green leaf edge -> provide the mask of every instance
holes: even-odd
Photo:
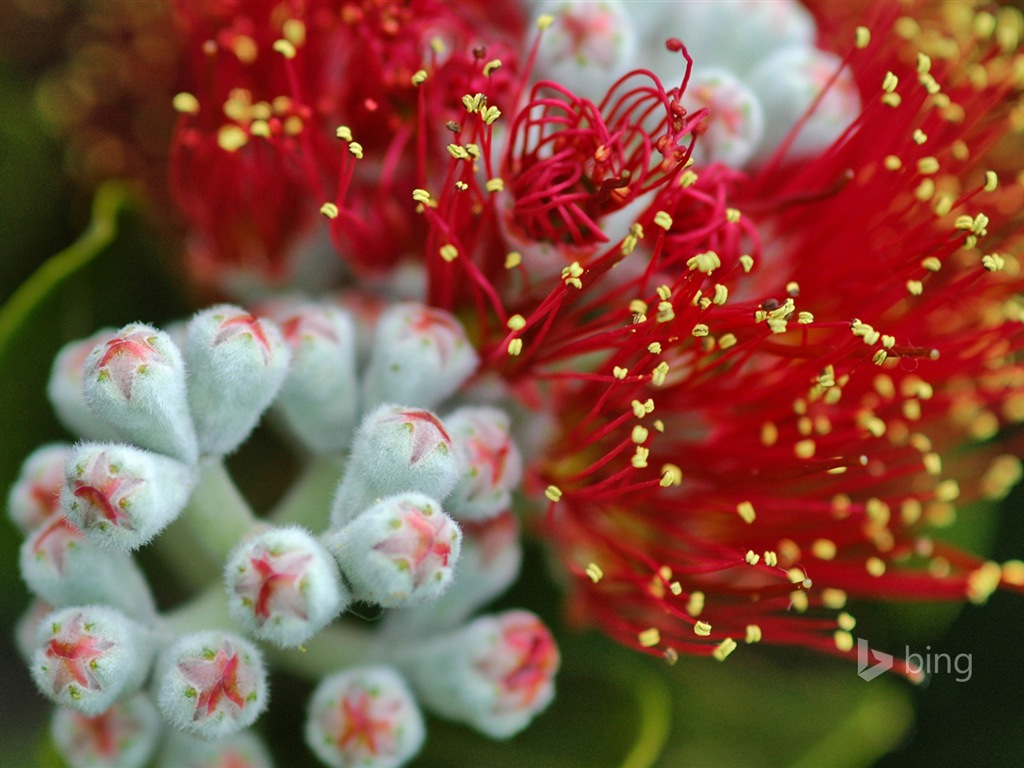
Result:
[[[49,258],[20,285],[0,309],[0,370],[12,340],[37,307],[62,283],[91,262],[114,241],[118,233],[118,214],[127,206],[130,196],[127,186],[122,182],[105,182],[98,188],[93,201],[89,225],[80,237],[66,248]]]
[[[632,691],[639,707],[639,729],[632,747],[620,764],[620,768],[653,768],[661,756],[670,736],[672,724],[672,697],[667,683],[647,667],[639,664],[631,664],[632,669],[626,670],[619,665],[615,665],[616,672],[611,676]]]

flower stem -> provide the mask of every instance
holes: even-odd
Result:
[[[258,523],[257,519],[233,482],[220,458],[208,457],[200,461],[198,483],[181,517],[193,534],[195,541],[221,563],[241,538]]]
[[[264,650],[275,667],[282,668],[308,679],[317,680],[341,669],[352,666],[380,661],[379,636],[375,631],[355,626],[336,623],[322,631],[298,648],[280,649],[267,646]]]
[[[274,525],[298,524],[314,532],[322,532],[326,526],[332,497],[342,475],[342,459],[336,455],[317,456],[270,514],[269,519]]]
[[[163,614],[163,624],[168,631],[180,635],[214,628],[237,631],[237,627],[230,617],[227,610],[227,599],[223,587],[219,582],[211,585],[188,602],[174,610]]]

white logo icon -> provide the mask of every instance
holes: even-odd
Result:
[[[858,638],[857,645],[857,663],[858,675],[866,681],[871,681],[893,667],[894,659],[892,655],[870,649],[866,639]],[[873,654],[877,661],[873,666],[869,664],[869,654]]]

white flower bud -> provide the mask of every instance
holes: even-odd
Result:
[[[144,324],[133,324],[124,327],[107,341],[96,346],[86,360],[84,370],[84,395],[88,406],[131,443],[178,459],[188,464],[194,464],[198,457],[198,446],[188,406],[184,363],[180,351],[165,332]]]
[[[36,650],[36,637],[41,621],[54,612],[54,606],[42,600],[35,598],[26,611],[20,616],[15,625],[14,637],[16,646],[27,666],[31,664],[31,660]]]
[[[276,406],[290,429],[310,450],[320,453],[341,452],[347,448],[358,411],[358,387],[356,373],[356,341],[353,321],[343,309],[333,305],[300,303],[296,305],[285,304],[274,309],[274,315],[292,352],[291,368],[280,391]]]
[[[306,743],[323,763],[334,768],[395,768],[404,765],[418,753],[424,741],[425,729],[421,714],[403,679],[389,667],[361,667],[340,672],[325,679],[318,685],[311,698],[305,730]]]
[[[261,415],[277,394],[287,373],[291,353],[276,325],[267,318],[259,319],[234,305],[219,305],[200,311],[189,323],[184,349],[188,373],[188,400],[195,424],[200,450],[203,454],[223,455],[231,452],[241,444],[256,425]]]
[[[58,352],[52,367],[47,389],[48,397],[61,424],[77,437],[98,441],[115,440],[119,437],[117,431],[90,409],[85,400],[83,387],[84,381],[84,364],[91,351],[99,344],[107,341],[116,334],[116,329],[105,328],[87,338],[68,343]]]
[[[377,324],[373,350],[364,381],[364,400],[366,408],[389,402],[424,408],[433,407],[455,392],[477,368],[478,357],[463,328],[456,318],[449,313],[417,303],[408,302],[394,305],[384,312]]]
[[[163,728],[157,709],[145,694],[138,695],[116,702],[103,713],[93,716],[85,715],[73,709],[57,707],[51,721],[50,733],[57,750],[71,768],[142,768],[147,765],[155,753]]]
[[[199,738],[174,730],[169,734],[164,747],[161,752],[158,764],[161,768],[262,768],[273,768],[274,764],[269,751],[259,736],[251,730],[244,730],[214,741]]]
[[[405,493],[382,500],[341,529],[325,535],[325,544],[337,560],[342,572],[352,587],[354,598],[388,607],[401,607],[435,599],[449,587],[461,547],[461,533],[456,523],[443,512],[439,503],[420,493]]]
[[[126,551],[137,549],[151,540],[180,514],[187,502],[194,484],[194,473],[191,468],[174,459],[129,445],[86,443],[73,447],[66,464],[61,506],[67,519],[93,541],[104,548]]]
[[[221,738],[251,725],[265,709],[269,699],[269,694],[264,663],[257,648],[236,634],[219,631],[205,631],[183,636],[163,652],[154,677],[154,686],[158,706],[165,720],[177,729],[207,739]]]
[[[465,723],[493,738],[507,738],[522,730],[554,697],[553,679],[560,662],[559,653],[550,632],[534,614],[520,610],[511,610],[498,615],[481,617],[450,635],[427,642],[417,648],[407,667],[409,678],[423,704],[440,716]]]
[[[151,644],[141,628],[117,610],[105,606],[92,605],[61,609],[50,614],[38,625],[30,672],[40,691],[54,702],[94,716],[104,712],[123,693],[137,689],[147,676],[152,656]]]
[[[8,498],[8,513],[11,520],[23,534],[27,534],[40,525],[55,512],[60,509],[60,492],[63,485],[65,463],[71,447],[65,444],[48,444],[37,449],[25,459],[18,478],[11,488]]]
[[[685,93],[685,105],[692,111],[705,107],[709,108],[709,113],[701,122],[692,157],[696,163],[701,165],[718,162],[735,167],[741,167],[750,160],[761,145],[764,133],[764,116],[760,101],[753,91],[732,74],[722,69],[702,68],[694,71]]]
[[[19,563],[22,577],[35,594],[55,606],[64,606],[97,603],[107,604],[141,620],[152,620],[157,611],[146,580],[132,558],[125,553],[102,548],[86,538],[80,530],[66,519],[62,512],[56,512],[21,544]]]
[[[500,409],[485,406],[461,408],[445,417],[445,424],[464,458],[465,469],[459,481],[447,499],[445,508],[459,520],[478,520],[494,516],[508,510],[511,502],[511,490],[519,485],[522,474],[522,461],[516,445],[512,442],[508,415]]]
[[[285,647],[299,646],[318,632],[338,615],[350,601],[348,590],[341,581],[335,561],[322,545],[303,529],[296,527],[264,530],[239,544],[226,561],[224,576],[229,613],[249,633],[260,639]]]

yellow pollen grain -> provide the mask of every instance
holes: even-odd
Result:
[[[720,306],[726,303],[728,299],[728,288],[721,284],[715,284],[714,289],[714,296],[712,300],[713,303]]]
[[[643,403],[638,400],[633,400],[631,403],[632,410],[636,418],[641,418],[654,411],[654,404],[652,399],[649,399]]]
[[[883,164],[886,169],[892,171],[899,170],[902,166],[902,160],[898,156],[890,154],[884,158]]]
[[[731,333],[727,333],[718,338],[719,347],[724,350],[736,345],[737,339],[735,335]]]
[[[741,212],[737,208],[728,207],[726,210],[726,220],[730,223],[737,223],[741,220],[742,216]]]
[[[481,117],[486,125],[491,125],[500,117],[502,113],[497,107],[492,105],[487,107],[481,111]]]
[[[696,270],[704,274],[709,275],[716,269],[721,266],[721,261],[717,253],[713,251],[707,251],[696,255],[687,260],[686,264],[690,271]]]
[[[662,478],[661,476],[660,487],[668,487],[681,485],[682,479],[682,471],[676,464],[664,464],[661,468]]]
[[[229,152],[234,152],[245,146],[248,142],[248,134],[240,127],[233,125],[227,125],[222,127],[218,130],[217,139],[218,146],[223,150]]]
[[[1002,576],[1002,568],[999,564],[992,561],[988,561],[967,576],[967,597],[973,604],[983,604],[998,589]]]
[[[982,256],[982,266],[988,271],[1001,271],[1005,266],[1005,260],[998,253],[993,253]]]
[[[797,442],[794,446],[794,453],[798,458],[805,459],[810,459],[815,455],[816,449],[816,445],[814,439],[807,439]]]
[[[941,474],[942,470],[942,463],[941,458],[938,453],[932,452],[928,452],[922,456],[922,463],[927,473],[934,476]]]
[[[640,645],[647,648],[657,646],[661,641],[660,631],[656,628],[652,627],[643,631],[638,634],[638,641]]]
[[[427,71],[423,69],[418,69],[411,77],[411,81],[413,85],[417,87],[421,85],[428,79],[428,75]]]
[[[682,594],[682,588],[681,584],[677,581],[673,581],[670,585],[670,591],[674,596],[678,596]]]
[[[413,190],[412,197],[414,201],[425,205],[429,205],[431,201],[431,197],[429,191],[419,188]]]
[[[907,280],[906,285],[908,293],[914,296],[920,296],[923,292],[923,283],[918,280]]]
[[[847,631],[852,631],[856,626],[856,619],[850,614],[844,611],[837,616],[837,623],[840,628]]]
[[[871,557],[866,561],[865,566],[867,572],[870,575],[877,578],[883,576],[886,570],[886,565],[884,561],[877,557]]]
[[[637,446],[634,454],[631,460],[631,465],[638,470],[648,466],[647,460],[649,456],[649,450],[642,446]]]
[[[631,433],[631,440],[637,444],[643,444],[647,439],[649,435],[649,431],[641,425],[635,425]]]
[[[461,191],[465,191],[469,188],[467,183],[461,180],[457,180],[455,183],[455,187]]]
[[[562,492],[556,485],[549,485],[545,491],[545,495],[548,500],[558,503],[562,496]]]
[[[949,478],[939,483],[935,489],[935,498],[941,502],[950,502],[956,500],[960,494],[959,484],[955,479]]]
[[[586,566],[585,572],[592,582],[596,584],[603,578],[603,570],[596,563],[592,562]]]
[[[657,323],[664,323],[669,322],[675,318],[674,308],[671,302],[667,301],[661,301],[658,305],[658,311],[656,317]]]
[[[770,567],[776,567],[778,564],[778,556],[776,552],[770,550],[764,551],[764,556],[765,564]]]
[[[693,629],[695,634],[702,637],[710,636],[712,628],[711,624],[703,621],[697,621],[694,625]]]
[[[660,354],[662,351],[662,345],[658,342],[653,342],[647,346],[648,352],[652,354]]]
[[[468,160],[470,157],[469,152],[463,147],[457,144],[451,143],[446,146],[447,151],[449,152],[450,156],[457,160]]]
[[[256,119],[250,124],[249,129],[250,135],[265,138],[269,138],[271,135],[271,129],[269,124],[266,120],[260,119]]]
[[[949,196],[944,194],[938,196],[934,205],[934,211],[937,216],[945,216],[952,210],[953,202],[952,198]]]
[[[771,422],[762,423],[760,437],[761,443],[767,447],[773,446],[778,440],[779,434],[777,426]]]
[[[787,571],[787,576],[791,584],[800,584],[806,580],[806,573],[801,568],[793,567]]]
[[[998,186],[998,177],[995,171],[990,170],[985,173],[984,191],[988,192],[992,192],[996,190]]]
[[[335,219],[339,214],[339,209],[336,204],[329,202],[322,205],[319,210],[322,215],[329,219]]]
[[[509,329],[514,330],[522,330],[526,325],[526,320],[521,314],[513,314],[508,320],[506,324]]]
[[[353,138],[351,130],[348,126],[342,125],[337,127],[336,132],[336,137],[344,141],[351,142]]]
[[[172,104],[175,111],[182,114],[187,114],[194,115],[198,113],[200,109],[200,105],[198,100],[192,93],[182,92],[177,94],[173,97]]]
[[[915,189],[914,192],[915,197],[922,202],[927,202],[934,196],[936,189],[934,181],[931,179],[923,179]]]
[[[864,26],[858,26],[855,31],[855,44],[858,49],[864,49],[870,44],[871,36],[870,30]]]
[[[918,52],[916,59],[916,66],[918,74],[923,75],[929,73],[931,66],[931,60],[929,56],[922,52]]]
[[[722,662],[736,649],[737,643],[731,638],[726,638],[714,649],[712,656],[718,661]]]
[[[706,324],[698,323],[692,328],[691,334],[695,337],[705,337],[709,335],[709,328]]]
[[[274,51],[280,54],[287,59],[294,59],[298,53],[295,45],[291,41],[283,39],[279,39],[274,42],[272,47]]]
[[[503,191],[504,187],[504,182],[502,178],[498,177],[495,177],[487,180],[485,184],[485,189],[489,192],[494,193]]]
[[[760,560],[760,556],[755,553],[749,549],[745,555],[745,562],[749,565],[753,566],[758,564]]]
[[[881,102],[885,105],[894,108],[899,107],[902,101],[902,97],[897,93],[885,93],[881,98]]]
[[[493,72],[501,67],[502,63],[500,59],[492,59],[485,64],[483,68],[483,73],[485,77],[490,77]]]
[[[826,588],[821,591],[821,597],[823,605],[828,608],[834,610],[839,610],[845,607],[847,602],[847,596],[846,592],[840,589],[832,588]]]
[[[748,254],[744,254],[739,257],[739,261],[744,272],[749,273],[754,265],[754,259]]]
[[[520,338],[515,338],[508,341],[507,349],[508,355],[515,357],[521,354],[523,347],[523,340]]]
[[[666,212],[660,209],[655,215],[654,219],[654,223],[658,226],[667,231],[672,227],[673,221],[672,217]]]
[[[628,369],[620,366],[615,366],[613,369],[612,374],[614,378],[619,380],[623,380],[627,377],[628,373]]]
[[[884,77],[882,85],[882,90],[887,94],[893,93],[898,85],[898,77],[889,70]]]
[[[835,543],[828,539],[816,539],[811,546],[811,554],[818,559],[826,561],[830,561],[834,559],[837,553],[837,547]]]
[[[801,591],[790,592],[790,608],[797,613],[805,613],[809,607],[809,600],[807,594]]]
[[[700,591],[695,591],[691,593],[686,606],[686,611],[690,616],[695,618],[698,617],[704,608],[705,602],[705,594]]]
[[[739,516],[748,524],[753,523],[756,518],[756,513],[752,503],[749,501],[744,501],[737,504],[736,510]]]
[[[458,257],[459,253],[457,247],[450,243],[442,245],[439,249],[439,254],[444,261],[449,262],[453,262]]]
[[[686,170],[679,176],[679,186],[683,188],[688,188],[693,186],[698,181],[698,176],[693,170]]]
[[[555,22],[555,17],[550,14],[542,14],[537,18],[536,25],[538,29],[542,31],[547,29]]]
[[[517,251],[513,251],[508,253],[505,258],[504,267],[508,270],[514,269],[520,265],[522,261],[521,253]]]
[[[670,367],[667,362],[663,361],[659,365],[654,368],[651,375],[652,379],[652,383],[656,386],[662,386],[665,382],[670,369]]]
[[[918,129],[913,132],[912,137],[913,140],[916,144],[921,145],[927,142],[928,136],[920,129]]]
[[[840,630],[834,631],[833,640],[835,645],[838,650],[845,653],[851,651],[854,646],[854,639],[850,632]]]
[[[918,172],[924,175],[929,175],[937,173],[940,167],[938,160],[933,156],[930,156],[919,159],[917,164]]]

